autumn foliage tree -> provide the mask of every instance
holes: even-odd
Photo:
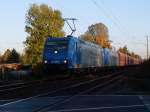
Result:
[[[44,45],[44,40],[45,42],[46,38],[50,36],[55,37],[60,37],[64,36],[63,28],[64,24],[64,22],[62,18],[61,12],[59,10],[55,10],[48,6],[49,5],[41,4],[42,5],[33,4],[29,9],[26,16],[26,22],[25,31],[26,31],[28,35],[25,42],[24,41],[25,47],[25,52],[24,59],[25,63],[31,63],[29,64],[41,62],[42,60],[42,53]]]
[[[126,54],[129,54],[129,50],[128,50],[127,46],[123,46],[125,47],[120,47],[118,51]]]
[[[99,45],[104,48],[111,48],[111,47],[109,39],[108,28],[102,23],[99,23],[89,26],[87,31],[82,35],[81,36],[82,39],[95,43]]]

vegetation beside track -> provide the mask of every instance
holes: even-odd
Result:
[[[150,93],[150,60],[146,61],[140,65],[130,70],[129,73],[126,83],[126,86],[132,91],[142,92],[146,92]]]

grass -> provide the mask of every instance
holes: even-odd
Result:
[[[134,91],[139,91],[150,92],[150,60],[148,60],[144,62],[139,66],[135,68],[130,70],[129,73],[128,79],[127,80],[127,84],[128,88],[130,88]]]

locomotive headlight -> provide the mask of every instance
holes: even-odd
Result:
[[[47,60],[45,60],[44,63],[47,63]]]
[[[53,52],[56,54],[59,52],[56,50]]]
[[[64,60],[64,63],[67,63],[67,60]]]

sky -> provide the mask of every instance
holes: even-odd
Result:
[[[113,41],[111,44],[117,48],[126,45],[129,49],[129,50],[134,52],[142,56],[142,57],[146,57],[146,40],[145,36],[148,35],[150,36],[150,9],[149,4],[150,6],[150,0],[2,0],[0,6],[0,52],[2,53],[8,48],[13,49],[11,48],[15,48],[17,51],[22,53],[24,48],[23,41],[25,41],[27,35],[24,30],[25,24],[25,16],[30,6],[34,3],[39,4],[43,3],[47,4],[53,8],[61,11],[64,18],[69,18],[70,17],[77,18],[76,25],[77,30],[75,34],[73,35],[78,36],[79,36],[84,33],[87,29],[89,25],[101,22],[105,24],[108,28],[109,32],[109,39]],[[67,34],[70,34],[70,31],[66,24],[64,29]]]

